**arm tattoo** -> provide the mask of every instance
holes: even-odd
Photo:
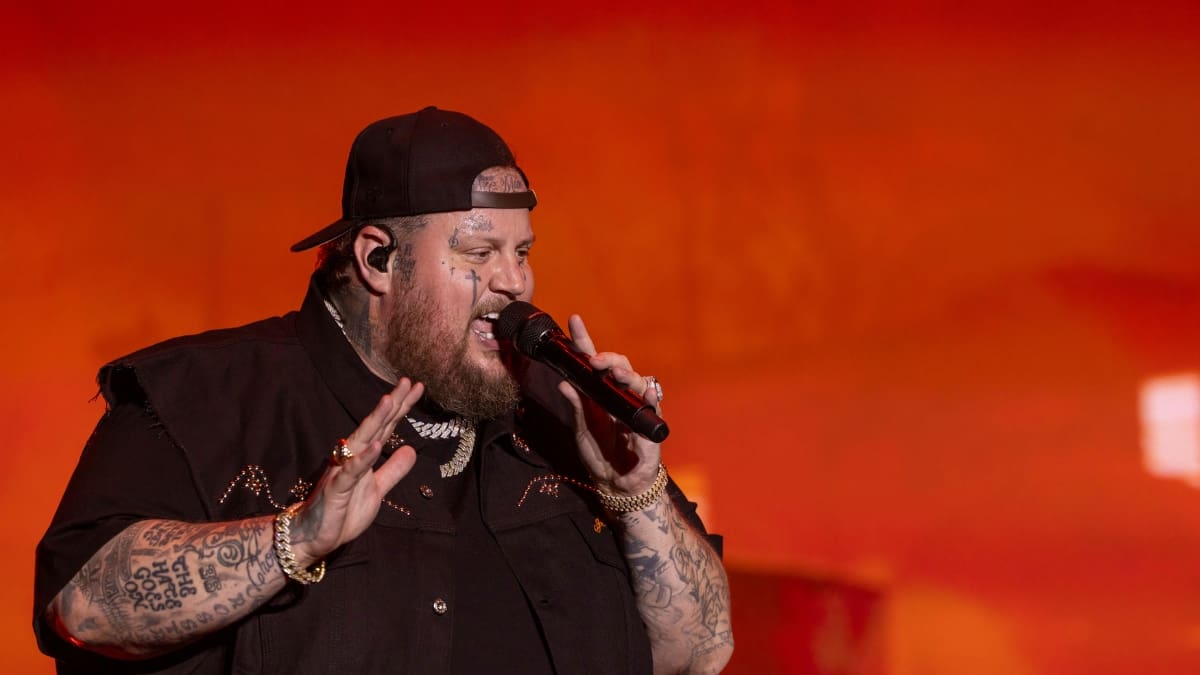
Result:
[[[672,596],[672,589],[659,581],[666,570],[667,565],[655,551],[644,548],[628,556],[628,561],[631,573],[635,582],[636,590],[645,603],[656,609],[663,609],[669,606]]]
[[[719,584],[711,575],[712,567],[720,567],[719,563],[715,564],[715,556],[707,544],[694,537],[689,538],[684,536],[689,528],[675,510],[671,509],[671,526],[675,531],[675,545],[671,550],[670,555],[679,579],[687,586],[688,592],[700,608],[698,629],[700,637],[707,638],[717,634],[716,627],[720,614],[726,607],[727,589],[724,584]]]
[[[101,651],[137,655],[153,655],[187,643],[240,619],[282,588],[284,580],[274,552],[270,516],[223,523],[190,524],[168,521],[144,521],[131,525],[107,543],[80,570],[61,594],[57,611],[73,637]]]
[[[662,657],[668,662],[676,661],[703,670],[722,665],[733,643],[729,620],[728,583],[719,559],[705,540],[687,524],[670,502],[661,501],[649,510],[625,516],[622,542],[639,608],[655,649],[657,663],[660,653],[671,653],[671,657]]]

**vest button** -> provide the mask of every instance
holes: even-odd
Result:
[[[419,488],[419,492],[423,497],[428,499],[434,497],[434,490],[427,485],[420,485]]]
[[[446,601],[441,598],[438,598],[433,601],[432,606],[434,612],[438,615],[444,615],[448,610],[448,605]]]

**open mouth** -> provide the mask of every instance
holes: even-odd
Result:
[[[471,330],[477,337],[486,342],[491,342],[495,341],[495,336],[493,331],[494,323],[499,317],[499,312],[490,312],[481,315],[472,321]]]

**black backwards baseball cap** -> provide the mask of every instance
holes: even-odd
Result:
[[[537,198],[531,190],[522,192],[472,191],[473,180],[485,169],[498,166],[515,168],[529,184],[505,142],[490,128],[466,115],[429,106],[417,112],[379,120],[369,125],[358,134],[351,147],[345,175],[342,200],[342,218],[291,246],[291,251],[299,252],[330,241],[364,222],[375,219],[484,208],[534,208]]]

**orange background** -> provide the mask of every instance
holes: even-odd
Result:
[[[1200,493],[1185,484],[1147,476],[1138,447],[1137,387],[1148,375],[1200,369],[1200,134],[1200,15],[1194,3],[1005,3],[971,10],[955,4],[712,2],[660,5],[623,1],[567,10],[547,1],[407,9],[399,4],[245,7],[226,1],[185,9],[123,3],[121,10],[60,2],[4,12],[0,25],[0,258],[6,274],[0,414],[8,462],[0,480],[7,552],[0,563],[0,629],[9,672],[49,673],[30,632],[32,552],[102,405],[92,401],[95,368],[110,358],[168,336],[242,323],[299,306],[313,256],[288,254],[287,245],[337,216],[345,152],[365,122],[430,104],[468,112],[497,128],[513,147],[542,201],[534,215],[539,304],[558,316],[582,312],[602,346],[624,351],[667,384],[668,464],[702,498],[710,527],[725,534],[730,567],[833,577],[883,590],[888,602],[879,637],[890,674],[1186,674],[1200,669]],[[743,609],[763,598],[733,597]]]

